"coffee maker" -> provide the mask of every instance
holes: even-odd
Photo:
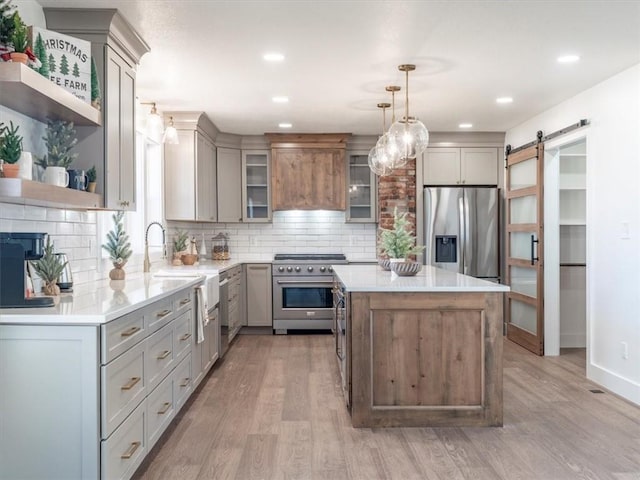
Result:
[[[20,233],[0,232],[0,308],[18,308],[49,307],[54,305],[53,298],[49,297],[38,297],[26,298],[26,261],[41,259],[44,252],[44,240],[47,233]]]

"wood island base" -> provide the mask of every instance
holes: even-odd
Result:
[[[348,302],[350,324],[347,340],[350,344],[351,415],[353,427],[387,427],[482,426],[503,426],[502,373],[503,340],[502,335],[503,309],[503,292],[431,292],[427,293],[365,292],[350,292]]]

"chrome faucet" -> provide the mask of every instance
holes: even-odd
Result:
[[[146,229],[145,234],[145,238],[144,261],[143,270],[145,273],[150,271],[150,264],[148,248],[149,247],[148,242],[148,234],[149,230],[152,225],[158,225],[162,230],[163,255],[163,260],[167,255],[167,249],[165,237],[166,232],[164,226],[160,222],[154,221],[149,224]]]

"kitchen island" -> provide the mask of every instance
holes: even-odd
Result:
[[[347,403],[350,407],[353,427],[437,426],[501,426],[503,419],[502,382],[502,348],[503,294],[510,289],[506,286],[427,266],[414,277],[399,277],[374,265],[334,265],[337,287],[344,295],[344,307],[338,302],[337,314],[336,343]]]

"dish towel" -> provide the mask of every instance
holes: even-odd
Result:
[[[200,286],[196,288],[196,297],[197,309],[196,313],[197,339],[198,344],[204,342],[204,328],[208,323],[209,320],[207,314],[208,309],[207,300],[207,294],[205,286]]]

